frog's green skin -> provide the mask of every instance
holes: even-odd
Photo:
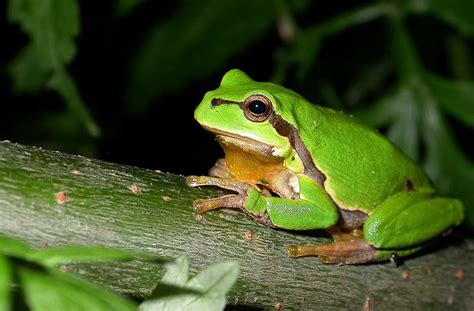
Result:
[[[377,132],[352,117],[330,109],[311,104],[298,94],[281,86],[271,83],[254,81],[240,70],[231,70],[223,78],[220,87],[207,93],[195,111],[195,119],[205,128],[214,133],[226,152],[226,160],[220,160],[211,171],[212,177],[189,177],[188,182],[191,186],[214,185],[237,191],[237,195],[208,200],[197,200],[194,207],[200,212],[220,207],[236,207],[271,226],[295,230],[326,229],[333,234],[336,243],[320,246],[293,246],[288,249],[291,256],[318,255],[323,262],[359,263],[386,259],[393,254],[404,256],[417,250],[428,241],[451,227],[459,224],[463,218],[463,206],[459,200],[438,197],[424,172],[395,146]],[[256,99],[271,105],[271,112],[260,119],[249,113],[247,103]],[[341,227],[345,232],[353,228],[353,235],[341,233]],[[277,194],[271,196],[268,189]]]

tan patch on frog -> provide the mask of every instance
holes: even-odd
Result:
[[[284,165],[283,158],[272,155],[272,147],[252,140],[218,135],[216,138],[221,145],[225,152],[225,160],[227,168],[235,179],[244,182],[257,185],[261,185],[273,191],[284,198],[296,198],[298,190],[294,189],[292,179],[296,178],[296,174],[288,170]]]

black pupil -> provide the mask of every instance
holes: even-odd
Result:
[[[267,110],[267,105],[261,101],[259,100],[254,100],[249,103],[248,108],[254,115],[259,115],[264,114]]]

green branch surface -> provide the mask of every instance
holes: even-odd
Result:
[[[190,207],[195,198],[219,196],[222,192],[211,189],[192,189],[185,186],[183,177],[156,171],[121,165],[0,141],[0,233],[25,240],[36,248],[66,245],[98,245],[153,253],[165,256],[187,255],[194,273],[213,262],[232,259],[241,261],[241,273],[237,284],[231,292],[228,303],[272,310],[278,303],[287,310],[296,309],[395,309],[445,309],[472,310],[474,306],[474,241],[456,232],[422,254],[407,259],[399,266],[389,263],[352,266],[322,265],[317,258],[288,259],[284,245],[298,243],[322,244],[330,240],[323,233],[301,234],[271,229],[256,223],[237,211],[220,210],[205,214],[203,220],[196,216]],[[137,297],[146,297],[163,274],[159,266],[137,260],[133,262],[71,265],[68,270],[114,290]]]

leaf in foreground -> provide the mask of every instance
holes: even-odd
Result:
[[[136,253],[125,250],[101,247],[67,246],[68,247],[49,248],[36,251],[27,257],[37,263],[50,267],[56,266],[60,264],[64,264],[84,262],[122,261],[128,261],[136,259],[161,263],[165,261],[165,259],[146,253]]]
[[[102,288],[91,283],[82,280],[70,274],[55,275],[24,267],[19,268],[19,275],[21,286],[25,295],[27,305],[33,310],[38,311],[61,310],[65,311],[72,310],[86,310],[90,311],[113,310],[135,310],[135,306],[126,300],[115,295]]]
[[[213,264],[201,271],[193,278],[184,284],[183,290],[173,295],[159,295],[164,292],[159,290],[154,292],[153,298],[144,302],[140,305],[140,310],[146,311],[159,310],[223,310],[226,304],[226,295],[236,282],[239,272],[240,266],[238,262],[233,261],[224,262]],[[162,281],[168,281],[176,285],[181,283],[187,279],[187,263],[185,258],[178,258],[173,264],[169,264]]]
[[[7,257],[0,254],[0,310],[10,310],[11,306],[11,295],[10,288],[12,281],[12,267]]]
[[[23,242],[3,235],[0,235],[0,254],[7,256],[15,257],[20,258],[25,258],[32,252],[31,248]]]
[[[21,289],[20,294],[24,295],[24,299],[31,310],[136,310],[136,306],[132,303],[108,290],[76,276],[72,274],[59,271],[57,265],[84,262],[120,261],[141,260],[162,263],[168,260],[146,253],[137,253],[125,250],[107,248],[96,246],[92,247],[84,246],[70,246],[54,248],[33,249],[21,241],[8,237],[0,235],[0,310],[9,310],[11,304],[16,302],[11,302],[13,275],[17,276],[19,285]]]

